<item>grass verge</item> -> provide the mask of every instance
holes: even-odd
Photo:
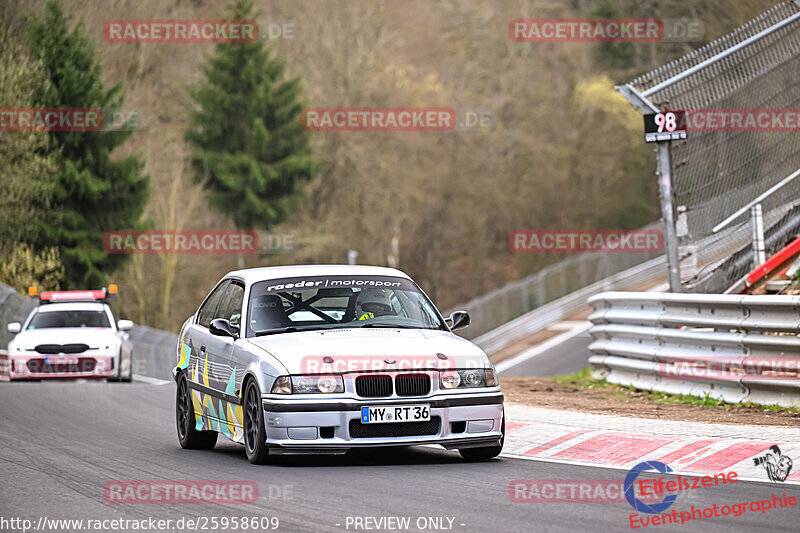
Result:
[[[675,395],[657,391],[638,390],[630,386],[626,386],[609,383],[604,379],[593,378],[591,367],[586,367],[576,373],[552,377],[554,381],[561,385],[584,389],[591,389],[607,391],[611,396],[622,400],[628,397],[646,398],[658,403],[669,404],[685,404],[731,410],[746,409],[756,409],[764,411],[790,413],[798,413],[800,409],[796,407],[784,407],[777,404],[765,405],[748,402],[735,404],[727,403],[720,399],[715,398],[706,393],[702,397],[684,394]]]

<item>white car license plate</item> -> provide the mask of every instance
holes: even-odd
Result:
[[[365,406],[361,408],[361,422],[366,424],[373,423],[386,423],[403,422],[426,421],[430,421],[430,406],[427,404],[418,405],[397,405],[375,406]]]

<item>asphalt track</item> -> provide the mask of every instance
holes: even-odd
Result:
[[[502,377],[550,376],[566,374],[577,372],[589,364],[588,360],[591,354],[588,348],[593,339],[587,329],[559,343],[516,365],[501,372]]]
[[[174,427],[174,385],[114,384],[84,382],[0,383],[0,519],[25,518],[38,525],[39,519],[171,519],[208,517],[277,516],[281,522],[278,531],[301,532],[366,531],[346,526],[348,517],[411,516],[411,527],[405,531],[420,531],[414,523],[421,517],[452,517],[452,531],[468,532],[603,531],[631,531],[628,519],[633,510],[627,503],[511,503],[508,484],[515,479],[622,479],[624,471],[504,457],[483,463],[464,463],[457,453],[431,448],[394,449],[353,453],[342,457],[278,458],[273,465],[250,466],[241,447],[221,439],[214,451],[190,451],[179,448]],[[104,502],[103,485],[114,480],[253,480],[259,485],[259,500],[252,504],[116,504]],[[798,507],[699,520],[682,526],[650,526],[647,531],[798,531]],[[773,493],[800,497],[799,487],[762,483],[742,482],[679,494],[675,510],[769,499]],[[17,531],[5,523],[4,530]]]

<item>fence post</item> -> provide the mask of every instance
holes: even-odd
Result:
[[[658,176],[662,210],[665,226],[665,241],[668,266],[668,279],[671,292],[677,293],[682,292],[677,237],[675,222],[671,176],[670,141],[661,141],[657,143]]]
[[[544,278],[547,272],[546,269],[539,272],[537,276],[537,297],[538,303],[537,307],[540,307],[546,303],[547,303],[545,282]]]
[[[761,265],[766,261],[766,256],[764,230],[762,211],[762,205],[759,203],[751,207],[752,242],[754,257],[754,267]]]

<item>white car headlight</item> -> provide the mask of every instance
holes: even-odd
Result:
[[[486,387],[493,387],[497,385],[497,380],[494,369],[459,369],[451,371],[442,372],[440,375],[440,387],[443,389],[469,388]]]
[[[282,376],[276,379],[271,391],[274,394],[315,394],[320,393],[327,394],[344,392],[344,386],[343,377],[338,375],[304,375],[300,376]]]
[[[289,376],[279,376],[275,381],[271,389],[271,393],[276,394],[291,394],[292,392],[291,380]]]
[[[461,383],[461,379],[460,374],[456,371],[449,371],[441,373],[440,379],[441,388],[446,389],[453,389],[458,387]]]

